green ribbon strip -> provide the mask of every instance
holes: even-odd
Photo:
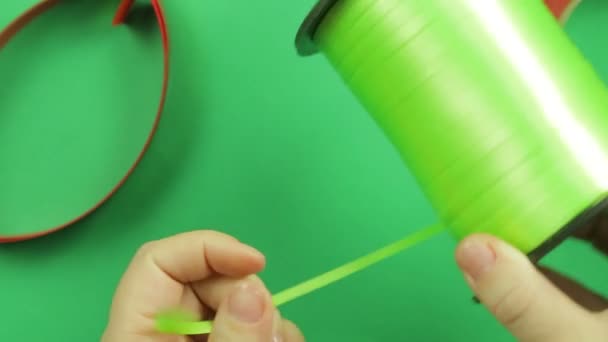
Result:
[[[325,287],[356,273],[430,239],[445,230],[444,226],[440,224],[435,224],[410,235],[405,238],[330,271],[318,276],[278,293],[273,296],[273,302],[276,307],[282,306],[287,303],[304,296],[314,291]],[[156,321],[156,327],[159,332],[170,334],[187,335],[201,335],[208,334],[212,331],[213,325],[213,321],[196,321],[196,317],[181,311],[172,311],[158,315]]]

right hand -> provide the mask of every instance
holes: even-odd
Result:
[[[608,299],[590,291],[572,280],[549,269],[535,267],[523,253],[495,237],[484,235],[473,235],[461,242],[456,252],[457,263],[463,271],[467,281],[477,296],[490,312],[521,342],[608,342]],[[608,255],[608,212],[576,235],[590,242],[600,251]]]

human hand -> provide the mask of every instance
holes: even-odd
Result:
[[[461,242],[456,251],[456,260],[465,275],[467,281],[480,300],[495,317],[521,342],[593,342],[608,341],[608,300],[586,289],[572,280],[549,269],[535,267],[526,256],[513,247],[493,237],[485,235],[474,235]],[[589,241],[601,251],[608,254],[608,215],[604,215],[580,232],[577,236]]]
[[[229,236],[214,231],[196,231],[178,235],[146,244],[138,251],[120,282],[114,297],[108,324],[102,338],[102,342],[174,342],[197,341],[220,342],[303,342],[304,338],[296,326],[290,322],[282,319],[278,310],[273,307],[270,294],[256,274],[265,267],[265,258],[261,253]],[[214,319],[214,330],[209,336],[192,336],[188,337],[164,335],[155,331],[155,315],[162,311],[178,307],[196,314],[200,320]]]

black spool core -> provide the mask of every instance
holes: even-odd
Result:
[[[309,56],[318,53],[318,47],[314,41],[314,37],[319,26],[327,14],[331,9],[339,0],[319,0],[308,15],[302,24],[296,36],[296,46],[298,53],[302,56]]]

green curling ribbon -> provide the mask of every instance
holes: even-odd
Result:
[[[442,222],[371,254],[275,295],[272,300],[279,306],[346,277],[430,238],[447,227],[456,240],[477,232],[488,233],[503,239],[534,258],[541,256],[604,208],[608,202],[608,93],[605,85],[541,0],[321,0],[300,32],[312,36],[300,41],[300,50],[308,55],[312,43],[325,57],[394,145],[440,216]],[[199,322],[181,311],[158,316],[158,331],[184,335],[208,334],[212,329],[212,322]]]
[[[278,293],[273,296],[273,302],[276,307],[281,306],[321,288],[325,287],[382,261],[425,241],[437,235],[445,230],[442,225],[434,225],[417,232],[401,240],[321,275],[288,289]],[[197,321],[196,317],[187,312],[179,310],[164,312],[156,317],[156,327],[157,331],[168,334],[187,335],[201,335],[208,334],[212,331],[213,325],[213,321]]]
[[[541,256],[581,225],[608,197],[608,95],[606,86],[543,2],[539,0],[340,0],[323,14],[312,40],[340,77],[392,142],[437,212],[454,237],[459,240],[473,233],[488,233],[501,238],[529,255]]]

